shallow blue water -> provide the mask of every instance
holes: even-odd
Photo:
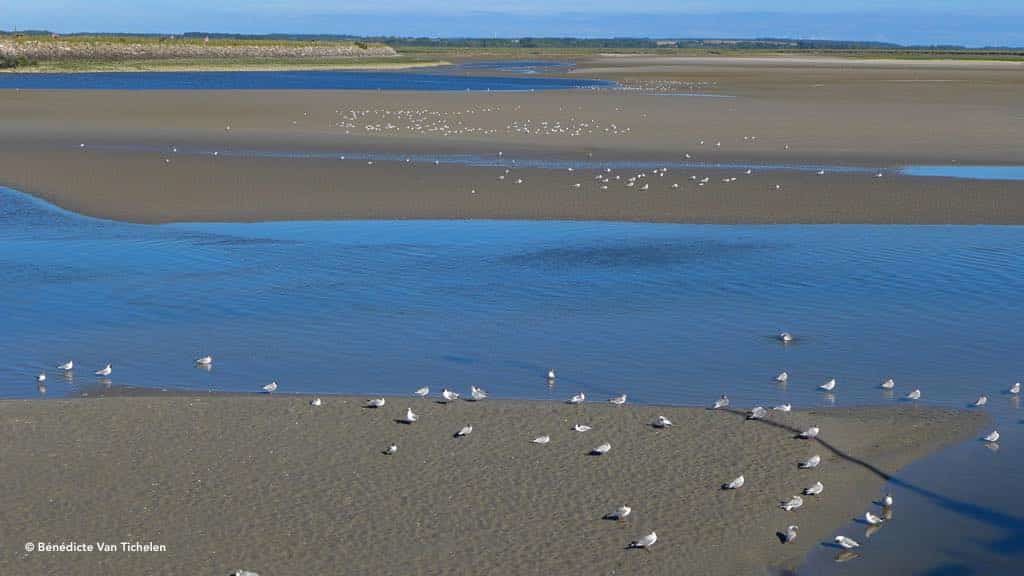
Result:
[[[1004,437],[998,453],[972,441],[917,463],[895,479],[899,517],[872,538],[861,560],[833,564],[834,550],[821,547],[809,558],[805,573],[1008,574],[1024,559],[1024,509],[1015,495],[1024,475],[1024,426],[1017,399],[1000,392],[1022,377],[1018,335],[1024,320],[1024,228],[978,226],[713,226],[633,223],[445,221],[136,225],[91,219],[68,213],[24,195],[0,189],[0,377],[0,396],[38,397],[35,374],[49,371],[48,397],[82,393],[103,385],[90,373],[109,361],[115,365],[111,383],[251,392],[275,378],[284,392],[407,394],[420,385],[465,389],[476,383],[498,397],[561,399],[581,390],[597,399],[624,392],[637,402],[704,405],[725,391],[738,406],[791,402],[796,406],[891,404],[912,387],[924,390],[923,403],[962,407],[983,392],[990,396],[988,411]],[[51,367],[70,358],[81,368],[64,380]],[[814,387],[832,375],[840,381],[835,396],[820,394]],[[217,360],[211,373],[196,369],[191,360],[208,353]],[[889,397],[877,387],[884,378],[896,378],[898,394]],[[773,336],[781,329],[796,333],[797,341],[784,347]],[[550,366],[560,371],[553,390],[543,380]],[[771,380],[783,368],[792,375],[784,388]],[[864,528],[853,523],[842,531],[853,536]]]
[[[262,89],[287,90],[405,90],[450,91],[518,91],[609,87],[616,85],[609,81],[516,75],[510,77],[494,76],[473,76],[449,72],[422,72],[396,71],[392,72],[317,70],[311,71],[167,72],[55,73],[0,73],[0,89],[48,89],[147,90],[215,90],[226,89],[239,90]]]
[[[1024,166],[1018,166],[1008,165],[1004,166],[994,165],[916,165],[902,168],[900,172],[907,175],[972,179],[999,180],[1024,180]]]

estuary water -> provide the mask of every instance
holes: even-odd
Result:
[[[45,397],[80,396],[114,385],[250,392],[275,379],[282,393],[408,394],[421,385],[465,390],[474,383],[498,398],[562,399],[580,390],[597,399],[625,392],[636,402],[705,405],[724,392],[739,406],[792,402],[795,408],[891,404],[915,387],[924,391],[921,403],[963,408],[984,392],[990,396],[988,411],[1003,437],[996,452],[973,440],[914,464],[893,480],[899,515],[866,543],[860,559],[836,565],[832,548],[820,547],[807,560],[806,574],[1011,574],[1024,558],[1024,509],[1017,494],[1024,476],[1024,426],[1018,398],[1003,391],[1024,376],[1019,351],[1024,312],[1024,228],[993,226],[727,226],[592,222],[384,221],[139,225],[99,220],[70,213],[13,190],[0,189],[0,397],[39,398],[35,374],[49,372]],[[840,382],[836,394],[824,395],[815,386],[833,376]],[[216,360],[210,372],[196,368],[192,359],[210,353]],[[65,379],[53,367],[71,358],[79,368]],[[852,522],[841,531],[862,541],[864,527]],[[108,381],[91,374],[109,361],[115,369]],[[887,377],[897,382],[895,396],[878,388]],[[774,336],[784,329],[797,337],[785,346]],[[786,387],[772,381],[781,369],[792,375]],[[560,374],[553,388],[543,378],[550,367]]]

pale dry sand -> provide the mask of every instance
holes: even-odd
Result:
[[[744,421],[742,414],[689,408],[593,405],[579,407],[543,402],[495,401],[441,405],[430,400],[391,398],[383,409],[362,409],[363,398],[325,397],[323,407],[310,407],[308,397],[158,395],[0,403],[0,480],[4,487],[0,572],[7,574],[227,574],[240,566],[264,574],[748,574],[793,566],[837,526],[871,508],[885,475],[943,445],[973,435],[985,416],[916,406],[830,410],[774,415],[780,425]],[[166,553],[26,553],[23,542],[91,542],[150,541],[167,546]],[[820,479],[826,490],[796,512],[783,512],[777,504]],[[650,553],[625,549],[629,542],[655,529],[660,540]],[[825,443],[794,439],[792,429],[819,424]],[[796,544],[782,545],[775,533],[791,523],[802,527]],[[603,521],[602,516],[622,503],[634,508],[627,522]],[[817,452],[825,460],[817,471],[798,470],[796,464]],[[738,491],[721,491],[719,485],[742,473],[748,484]],[[673,429],[656,430],[647,423],[662,413],[677,423]],[[422,418],[411,426],[395,422],[411,406]],[[603,457],[590,456],[587,451],[607,440],[613,449]],[[452,434],[467,423],[475,426],[472,435],[457,440]],[[544,433],[552,436],[551,444],[539,446],[528,441]],[[595,427],[585,434],[569,431],[579,421]],[[400,447],[395,456],[380,453],[393,441]]]

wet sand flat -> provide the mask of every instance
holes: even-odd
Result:
[[[1024,164],[1024,149],[1017,145],[1024,128],[1023,77],[1015,64],[855,62],[848,65],[834,59],[707,59],[620,57],[581,60],[572,74],[659,86],[661,82],[692,96],[630,90],[562,91],[527,93],[451,93],[339,91],[0,91],[0,182],[87,214],[136,221],[373,218],[495,218],[643,220],[677,222],[1022,223],[1021,182],[892,177],[891,168],[909,164]],[[881,182],[862,175],[756,171],[748,178],[738,170],[688,169],[652,184],[647,192],[610,185],[606,191],[593,183],[596,171],[522,170],[499,185],[500,168],[378,161],[371,169],[364,162],[262,157],[266,154],[347,154],[464,154],[558,160],[679,162],[689,153],[691,162],[863,166],[887,171]],[[712,178],[705,188],[682,180],[689,174]],[[739,180],[723,187],[720,178],[736,176]],[[619,170],[623,178],[639,171]],[[660,183],[680,183],[676,190]]]
[[[473,573],[560,574],[624,573],[665,574],[750,574],[771,567],[791,567],[842,523],[871,509],[885,475],[945,444],[973,435],[984,415],[904,405],[897,408],[830,409],[771,416],[779,424],[747,421],[739,413],[672,407],[589,405],[578,407],[546,402],[496,401],[442,405],[429,400],[390,398],[384,409],[365,409],[361,398],[327,397],[318,409],[302,397],[156,395],[67,400],[0,402],[0,423],[6,438],[0,449],[0,478],[6,489],[0,571],[10,574],[226,574],[239,567],[265,574]],[[93,542],[148,541],[166,546],[164,553],[24,553],[22,542]],[[826,490],[793,513],[780,510],[778,503],[820,479]],[[649,553],[625,549],[630,541],[656,529],[660,540]],[[791,523],[802,527],[796,544],[780,545],[775,533]],[[792,429],[819,424],[822,442],[793,439]],[[621,503],[634,509],[625,523],[601,519]],[[824,458],[818,470],[797,470],[797,464],[817,452]],[[721,491],[720,484],[742,473],[748,482],[738,491]],[[673,429],[656,430],[648,424],[659,414],[675,421]],[[421,416],[413,426],[396,423],[409,406]],[[613,447],[605,456],[589,456],[588,451],[606,441]],[[457,440],[452,434],[467,423],[475,426],[471,435]],[[549,445],[533,445],[530,440],[545,433],[552,437]],[[589,432],[571,432],[574,422],[593,425]],[[392,441],[400,447],[394,456],[381,453]],[[899,492],[893,522],[899,522]]]

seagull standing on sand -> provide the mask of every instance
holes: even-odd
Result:
[[[831,392],[835,390],[837,383],[835,378],[832,378],[827,381],[818,387],[819,389],[824,391]]]
[[[386,404],[386,400],[383,398],[376,398],[367,401],[366,406],[368,408],[381,408]]]
[[[593,428],[592,427],[588,425],[579,424],[575,424],[572,429],[573,431],[580,432],[584,432],[589,431]]]
[[[625,404],[627,400],[627,394],[622,394],[622,395],[611,398],[607,401],[612,404],[620,406]]]
[[[322,406],[322,402],[321,398],[317,397],[310,402],[310,406],[318,407]]]
[[[615,511],[606,514],[604,518],[612,520],[621,521],[630,515],[631,511],[631,507],[623,505],[618,507]]]
[[[267,393],[270,394],[276,391],[278,387],[277,381],[273,381],[270,383],[262,386],[262,390]]]
[[[767,414],[767,410],[760,406],[756,406],[748,412],[747,419],[753,420],[766,418]]]
[[[441,395],[446,404],[458,399],[460,396],[459,394],[446,388],[442,390]]]
[[[871,526],[875,526],[879,525],[883,523],[883,519],[875,515],[870,512],[866,512],[864,516],[865,521]]]
[[[543,445],[550,443],[550,436],[546,435],[541,436],[537,437],[531,441],[531,443]]]
[[[105,367],[93,373],[98,376],[105,377],[110,376],[112,372],[112,366],[108,363]]]
[[[195,360],[195,364],[202,366],[210,366],[213,364],[213,360],[212,356],[207,355],[199,358]]]
[[[653,427],[658,428],[663,428],[672,427],[673,423],[667,418],[665,416],[659,415],[652,424]]]
[[[418,416],[410,409],[412,408],[407,408],[407,411],[404,419],[404,423],[411,424],[418,420]]]
[[[992,432],[982,438],[984,441],[992,443],[998,442],[1000,438],[1000,434],[997,430],[993,430]]]
[[[888,390],[890,390],[894,389],[895,385],[894,380],[890,378],[886,380],[881,384],[881,388]]]
[[[835,542],[840,546],[845,549],[849,549],[856,548],[860,546],[860,544],[854,540],[848,537],[840,535],[835,537]]]
[[[804,462],[798,464],[799,469],[811,469],[815,468],[820,464],[821,460],[820,455],[814,455]]]
[[[783,412],[791,412],[792,408],[791,404],[787,403],[780,405],[774,407],[773,410]]]
[[[384,452],[384,454],[388,455],[392,455],[396,453],[398,449],[397,445],[395,444],[391,444]]]
[[[921,393],[920,389],[915,389],[906,395],[907,400],[917,400],[921,398]]]
[[[569,404],[582,404],[585,400],[585,394],[581,392],[570,398],[567,402]]]
[[[648,549],[655,544],[658,538],[656,532],[652,531],[651,533],[639,539],[634,541],[630,543],[630,548],[639,548]]]
[[[816,426],[812,426],[807,429],[799,434],[799,437],[803,439],[813,439],[817,437],[820,431],[820,429]]]
[[[67,361],[67,362],[57,366],[56,368],[65,372],[72,371],[74,367],[74,362],[71,360]]]
[[[780,373],[775,377],[775,381],[779,383],[785,383],[788,381],[789,377],[788,372],[784,371]]]
[[[798,496],[793,496],[788,500],[781,504],[781,508],[786,511],[791,511],[801,507],[803,505],[803,501],[802,497]]]
[[[468,435],[472,433],[473,428],[470,424],[466,426],[462,427],[459,431],[455,433],[455,437],[463,437]]]
[[[413,394],[419,397],[424,397],[428,396],[430,391],[429,387],[425,386],[418,389]]]
[[[723,490],[733,490],[737,489],[741,487],[745,484],[745,479],[743,475],[741,475],[731,481],[722,485]]]
[[[823,485],[819,480],[812,485],[803,490],[804,495],[812,495],[816,496],[821,494],[823,491]]]
[[[988,401],[988,399],[986,395],[982,395],[971,405],[974,407],[981,407],[986,405]]]
[[[590,453],[593,455],[603,455],[610,451],[611,447],[611,443],[604,443],[594,448]]]
[[[470,399],[473,401],[480,401],[487,398],[488,394],[481,388],[475,386],[471,386],[471,390]]]
[[[727,396],[724,394],[717,400],[716,400],[713,406],[713,409],[722,409],[728,407],[730,402]]]
[[[782,539],[783,543],[790,543],[794,541],[797,536],[797,532],[799,528],[797,525],[789,525],[783,535]]]

